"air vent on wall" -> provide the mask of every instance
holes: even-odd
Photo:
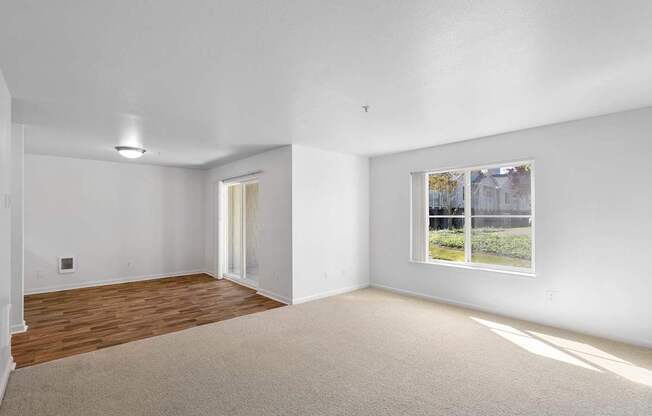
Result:
[[[74,256],[69,256],[65,257],[59,257],[58,262],[59,272],[60,274],[65,273],[73,273],[75,270],[75,261]]]

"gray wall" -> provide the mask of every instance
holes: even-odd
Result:
[[[204,172],[199,170],[27,154],[24,162],[25,292],[30,293],[171,275],[204,271],[203,223],[204,201]],[[57,257],[75,255],[77,271],[71,274],[58,274]]]
[[[10,320],[11,296],[11,208],[8,202],[11,191],[11,97],[4,80],[2,73],[0,71],[0,401],[2,396],[8,376],[13,364],[11,359],[10,346]]]
[[[292,186],[293,269],[293,302],[296,303],[367,286],[369,282],[369,158],[299,146],[292,146],[293,181]]]
[[[211,169],[207,172],[205,180],[206,205],[205,218],[205,269],[218,277],[218,258],[219,240],[217,231],[219,211],[217,200],[217,184],[222,180],[256,171],[262,171],[259,175],[258,218],[259,224],[258,259],[259,263],[258,280],[258,291],[288,303],[292,301],[292,197],[291,146],[286,146]]]
[[[652,155],[652,109],[644,109],[504,134],[486,138],[374,158],[371,162],[371,272],[372,284],[416,293],[516,317],[644,345],[652,345],[652,280],[649,267],[650,243],[652,236],[652,192],[650,188],[650,159]],[[530,278],[499,273],[409,262],[410,226],[409,172],[468,166],[523,159],[535,159],[536,223],[536,277]],[[553,291],[552,301],[547,299],[546,291]]]

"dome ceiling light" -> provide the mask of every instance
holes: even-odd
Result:
[[[115,149],[119,153],[124,157],[129,159],[133,159],[140,158],[146,151],[145,149],[137,147],[123,146],[116,146]]]

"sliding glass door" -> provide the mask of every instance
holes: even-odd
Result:
[[[228,185],[227,206],[228,213],[227,230],[227,244],[228,260],[226,272],[234,277],[242,277],[242,256],[243,258],[242,245],[243,238],[242,231],[243,224],[242,217],[243,194],[241,184]]]
[[[257,248],[259,232],[258,215],[258,182],[253,180],[248,182],[228,183],[226,189],[226,256],[225,273],[228,277],[242,279],[254,285],[257,281],[257,274],[259,269]]]
[[[259,232],[258,219],[258,182],[252,182],[244,184],[245,193],[244,216],[245,241],[244,245],[245,249],[245,272],[247,278],[257,281],[257,276],[259,269],[258,262],[257,249]]]

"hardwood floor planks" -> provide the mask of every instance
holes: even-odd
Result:
[[[13,335],[12,340],[12,354],[18,367],[23,367],[150,337],[279,307],[284,305],[259,295],[253,290],[226,280],[218,280],[204,274],[194,275],[70,290],[25,296],[25,319],[29,328],[27,332]]]

